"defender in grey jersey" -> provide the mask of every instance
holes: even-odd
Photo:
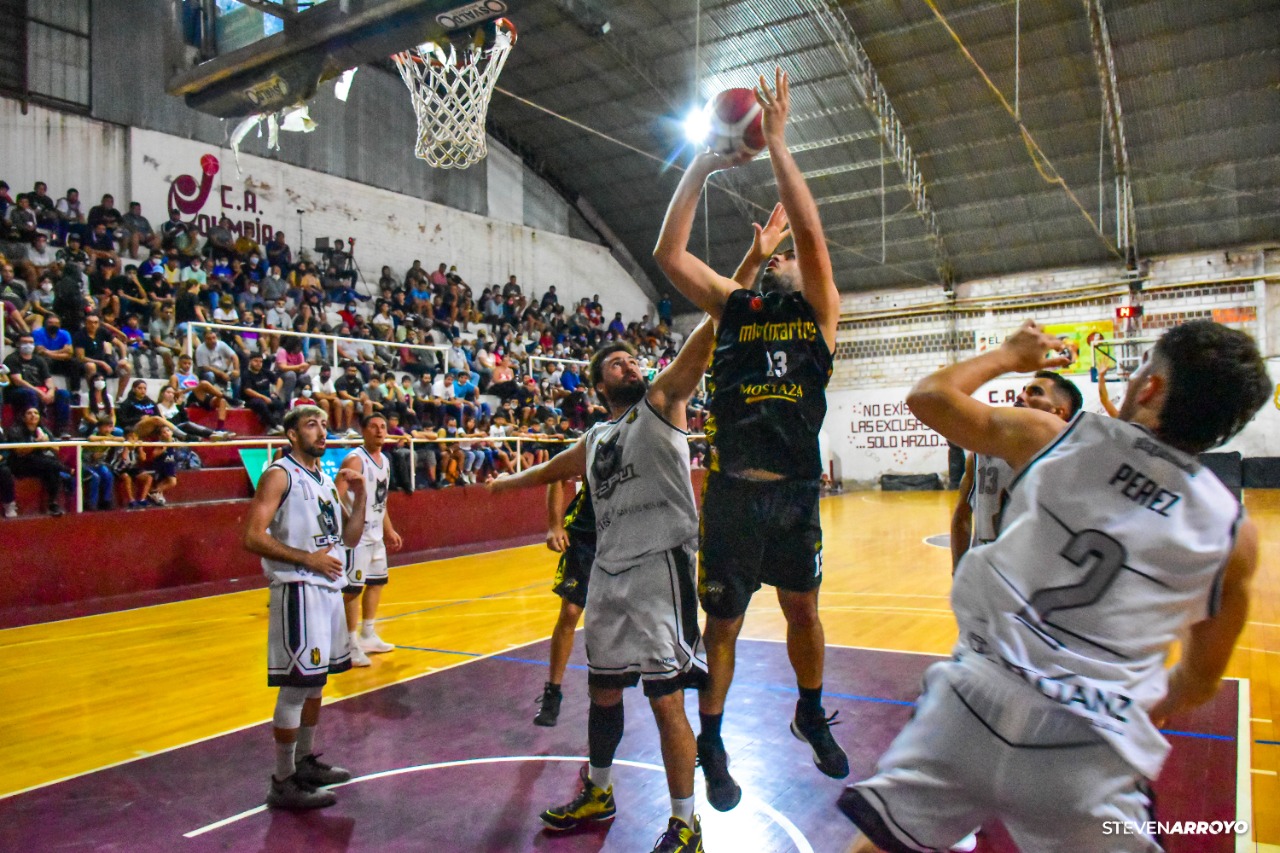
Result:
[[[1014,470],[999,456],[968,454],[964,473],[959,486],[959,498],[952,518],[950,543],[953,559],[953,574],[961,558],[972,546],[993,541],[998,533],[997,523]],[[1019,408],[1033,408],[1053,414],[1069,422],[1083,406],[1081,391],[1069,380],[1054,371],[1038,371],[1034,377],[1020,392],[1013,405]]]
[[[282,421],[291,449],[264,472],[248,511],[244,539],[245,548],[260,556],[270,583],[268,647],[268,685],[279,688],[274,717],[276,767],[267,798],[268,806],[295,810],[323,807],[335,803],[334,794],[317,788],[350,780],[350,772],[319,762],[314,749],[314,733],[319,717],[323,688],[329,674],[348,670],[350,659],[341,591],[347,550],[358,543],[364,528],[365,510],[364,479],[350,471],[339,471],[337,480],[351,495],[353,507],[344,506],[335,483],[318,467],[326,445],[326,415],[316,406],[300,406],[288,412]]]
[[[612,420],[594,425],[575,445],[548,462],[488,485],[493,493],[585,475],[596,516],[597,541],[586,605],[585,641],[589,667],[589,760],[578,796],[568,804],[547,809],[540,818],[556,831],[613,817],[615,811],[611,781],[612,760],[623,733],[622,689],[642,682],[660,731],[673,816],[654,850],[670,853],[702,851],[700,823],[694,813],[695,738],[684,711],[683,688],[702,685],[707,671],[698,624],[694,560],[698,531],[697,511],[692,488],[685,411],[711,356],[712,326],[704,320],[673,362],[648,386],[632,348],[626,344],[610,344],[596,353],[591,366],[591,385],[606,400]]]
[[[1271,385],[1257,347],[1246,334],[1204,320],[1173,328],[1160,339],[1131,378],[1118,420],[1083,412],[1068,424],[1036,409],[989,408],[968,395],[1002,373],[1060,366],[1056,340],[1029,321],[997,350],[940,371],[919,382],[907,402],[918,419],[959,445],[1004,459],[1015,471],[995,542],[973,547],[960,562],[951,594],[960,632],[953,659],[930,667],[915,714],[878,763],[876,776],[847,789],[839,806],[862,830],[853,852],[943,850],[975,826],[999,817],[1021,849],[1039,851],[1159,851],[1159,841],[1144,832],[1153,817],[1149,789],[1169,750],[1158,728],[1172,714],[1211,699],[1246,620],[1249,584],[1257,561],[1257,532],[1234,497],[1195,457],[1237,434],[1270,396]],[[1180,663],[1166,671],[1163,662],[1177,637],[1185,637]],[[1108,820],[1127,824],[1126,834],[1107,834]]]

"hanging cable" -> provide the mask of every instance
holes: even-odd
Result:
[[[577,128],[660,164],[665,168],[670,168],[684,173],[684,168],[669,162],[658,156],[646,151],[516,94],[499,86],[495,86],[495,91],[531,108],[563,121]],[[848,252],[875,264],[891,269],[907,278],[927,284],[938,283],[896,265],[883,262],[851,246],[827,238],[827,244],[833,249]],[[717,182],[709,180],[706,187],[713,187],[759,212],[767,215],[772,210]]]
[[[1044,181],[1060,187],[1077,208],[1107,249],[1117,257],[1124,259],[1123,254],[1102,230],[1099,223],[1093,217],[1057,171],[1048,157],[1018,116],[1016,111],[969,50],[937,6],[935,0],[923,0],[969,61],[1006,111],[1015,122],[1033,165]]]

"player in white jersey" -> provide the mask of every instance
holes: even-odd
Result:
[[[959,486],[960,498],[953,513],[950,544],[953,558],[953,576],[962,556],[973,546],[994,541],[998,534],[998,521],[1014,476],[1014,470],[1001,458],[987,454],[967,454],[964,474]],[[1074,383],[1057,373],[1045,370],[1037,372],[1018,395],[1013,405],[1019,408],[1035,408],[1052,414],[1067,422],[1077,414],[1083,405],[1082,395]],[[976,834],[971,833],[949,849],[957,853],[966,853],[977,848]]]
[[[960,498],[953,513],[950,542],[953,559],[953,573],[961,558],[971,546],[992,541],[997,537],[996,520],[1003,505],[1007,489],[1013,479],[1014,471],[1003,459],[992,455],[968,454],[965,471],[959,486]],[[1038,372],[1018,395],[1013,405],[1022,408],[1030,407],[1056,415],[1064,421],[1070,421],[1083,406],[1082,396],[1075,384],[1060,374],[1047,370]]]
[[[339,470],[348,470],[360,476],[364,483],[365,517],[364,530],[359,543],[349,552],[346,567],[346,585],[343,590],[353,666],[370,666],[368,654],[392,652],[395,647],[383,640],[376,632],[374,625],[382,591],[388,580],[387,550],[396,551],[402,546],[402,540],[392,524],[387,508],[390,474],[389,459],[381,452],[387,433],[387,421],[384,415],[376,413],[361,418],[363,444],[349,452]],[[346,499],[342,485],[338,492]]]
[[[684,709],[683,688],[702,686],[707,672],[698,624],[694,560],[698,531],[698,516],[690,478],[686,408],[710,359],[713,337],[709,320],[692,334],[674,361],[649,385],[629,344],[611,344],[596,352],[590,368],[591,385],[608,404],[611,420],[594,425],[582,439],[550,461],[489,485],[492,492],[543,484],[585,474],[596,516],[596,551],[587,598],[584,636],[588,655],[590,706],[588,720],[589,761],[578,796],[568,804],[543,811],[541,818],[551,829],[562,830],[615,816],[611,776],[613,758],[623,734],[623,688],[642,682],[660,730],[672,815],[654,850],[664,853],[703,853],[701,827],[694,811],[695,738]]]
[[[297,810],[324,807],[336,802],[333,793],[317,788],[350,780],[349,771],[320,762],[314,748],[314,731],[319,719],[323,688],[329,674],[347,671],[350,661],[342,599],[346,551],[358,542],[365,525],[364,479],[351,472],[339,471],[337,479],[350,493],[354,505],[350,510],[342,504],[336,484],[318,466],[326,446],[326,416],[320,408],[306,405],[289,411],[282,421],[291,449],[264,471],[248,512],[244,538],[245,549],[261,556],[263,568],[270,581],[268,648],[268,685],[279,689],[273,720],[277,760],[267,799],[267,806]]]
[[[987,407],[969,395],[998,375],[1062,365],[1057,340],[1029,321],[996,350],[934,373],[917,384],[906,401],[918,419],[959,445],[1002,458],[1017,470],[994,542],[972,548],[960,562],[951,594],[960,634],[952,659],[929,668],[915,714],[879,761],[876,776],[847,789],[838,805],[862,830],[853,852],[943,850],[975,826],[999,818],[1023,851],[1160,851],[1160,843],[1145,830],[1153,819],[1148,785],[1158,774],[1169,747],[1157,729],[1170,715],[1212,699],[1246,618],[1250,583],[1257,562],[1257,532],[1229,491],[1195,457],[1240,431],[1270,396],[1271,386],[1259,351],[1249,335],[1203,320],[1167,331],[1131,378],[1118,420],[1082,412],[1070,424],[1037,409]],[[1180,663],[1166,671],[1165,658],[1177,637],[1184,637]],[[1125,833],[1106,832],[1123,823]]]

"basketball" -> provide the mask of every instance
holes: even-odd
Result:
[[[751,88],[736,87],[721,91],[707,106],[710,129],[707,138],[707,147],[715,153],[728,156],[741,155],[756,156],[766,145],[762,129],[762,110]]]

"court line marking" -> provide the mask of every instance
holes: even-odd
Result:
[[[423,771],[489,764],[536,762],[570,762],[580,764],[588,760],[586,756],[499,756],[493,757],[466,759],[394,769],[366,775],[329,787],[335,789],[358,783]],[[768,817],[783,830],[800,853],[815,853],[804,834],[787,817],[768,804],[750,794],[744,793],[743,800]],[[183,834],[184,838],[191,839],[267,811],[265,804],[256,807]],[[613,764],[664,773],[664,766],[649,763],[615,758]]]
[[[1278,775],[1277,771],[1252,768],[1250,772],[1256,775],[1270,776],[1275,777]]]
[[[196,739],[121,760],[0,795],[0,801],[43,788],[174,751],[252,728],[272,721],[272,717],[265,717],[255,721]],[[531,645],[545,641],[550,637],[541,637],[527,642],[471,657],[465,660],[439,667],[431,668],[424,672],[408,676],[388,684],[375,686],[347,694],[332,697],[325,704],[330,705],[392,686],[405,683],[502,654],[512,649]]]
[[[942,658],[948,657],[950,653],[935,653],[894,649],[841,644],[826,642],[825,647],[893,653],[898,654],[908,654]],[[745,640],[758,642],[781,643],[786,643],[786,639],[759,638],[753,637],[739,637],[739,640]]]
[[[1265,654],[1280,655],[1280,651],[1255,648],[1256,647],[1237,646],[1236,649],[1238,650],[1261,653]]]
[[[1237,825],[1242,820],[1246,828],[1244,833],[1236,836],[1235,850],[1239,853],[1247,853],[1253,846],[1253,819],[1251,767],[1251,749],[1249,744],[1251,707],[1250,702],[1250,681],[1246,678],[1241,678],[1237,680],[1238,696],[1237,743],[1236,817]]]

